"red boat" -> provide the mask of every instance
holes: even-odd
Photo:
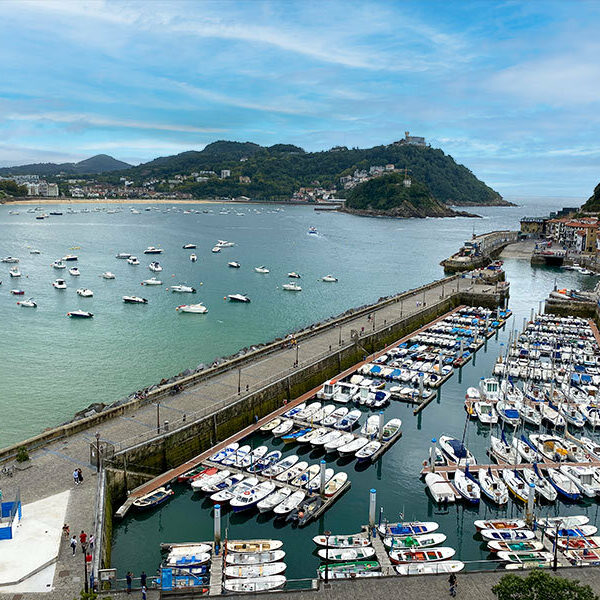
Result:
[[[200,465],[178,476],[177,481],[180,482],[186,482],[193,478],[203,474],[210,469],[202,465]]]

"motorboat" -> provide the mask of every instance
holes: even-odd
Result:
[[[308,234],[313,235],[317,235],[318,233],[318,232],[316,228],[317,227],[311,226],[308,231]]]
[[[263,274],[267,274],[270,272],[269,269],[264,266],[258,266],[260,267],[255,267],[254,270],[255,272]]]
[[[71,318],[91,318],[94,316],[93,313],[81,310],[76,310],[67,313],[67,316]]]
[[[589,549],[600,550],[600,537],[596,536],[589,537],[561,538],[557,540],[557,547],[562,550],[566,550]]]
[[[507,425],[513,427],[517,427],[520,422],[520,416],[518,411],[516,407],[512,404],[508,402],[504,401],[497,402],[496,408],[499,418]]]
[[[9,293],[13,295],[24,295],[24,290],[16,289],[11,289]]]
[[[194,253],[192,253],[191,255],[190,253],[189,260],[192,262],[197,262],[197,255]]]
[[[544,457],[551,461],[565,461],[568,457],[568,451],[566,447],[566,441],[561,437],[544,434],[531,434],[529,437],[531,444]]]
[[[455,553],[455,549],[448,547],[434,547],[436,548],[418,549],[392,550],[389,554],[390,560],[393,564],[416,563],[427,563],[445,561],[452,558]]]
[[[383,523],[377,526],[377,528],[380,534],[385,537],[400,537],[404,538],[433,533],[439,528],[439,524],[435,522],[423,522],[418,521],[414,522]]]
[[[224,569],[226,580],[232,579],[236,579],[243,583],[250,579],[263,579],[283,574],[288,566],[283,562],[275,562],[258,565],[254,565],[236,566],[232,565],[228,566]],[[268,589],[275,589],[272,587],[261,586],[254,591],[265,591]],[[227,591],[241,591],[235,586]],[[247,587],[243,587],[243,591],[247,591]]]
[[[401,428],[402,422],[400,419],[396,418],[392,419],[385,424],[382,431],[381,439],[383,442],[387,442],[395,436]]]
[[[325,444],[334,441],[343,435],[342,431],[331,430],[323,427],[323,432],[319,435],[311,440],[311,445],[314,447],[324,447]]]
[[[0,262],[5,263],[19,263],[19,259],[15,257],[9,256],[8,256],[1,259]]]
[[[228,262],[228,267],[233,268],[237,268],[235,269],[241,268],[241,264],[239,262],[235,261],[232,261]]]
[[[143,304],[147,304],[148,300],[145,298],[134,296],[123,296],[122,299],[124,303]]]
[[[326,275],[321,278],[323,282],[338,282],[338,279],[335,277],[331,275]]]
[[[288,291],[295,291],[297,292],[302,291],[302,287],[296,284],[292,283],[282,284],[282,289]]]
[[[220,463],[226,458],[239,449],[239,443],[235,442],[223,448],[208,458],[211,462]]]
[[[381,442],[374,440],[360,448],[355,454],[355,457],[361,462],[369,460],[372,460],[373,456],[379,451],[382,446]]]
[[[481,488],[482,493],[490,500],[496,504],[503,505],[508,502],[508,490],[503,480],[488,467],[488,470],[480,469],[478,475],[478,482]]]
[[[283,415],[285,418],[289,418],[298,414],[302,412],[306,407],[306,402],[304,402],[294,406],[285,412]]]
[[[146,250],[144,250],[144,254],[161,254],[163,251],[163,249],[156,247],[152,246],[148,246]]]
[[[55,289],[67,289],[67,287],[66,283],[64,279],[56,279],[52,284]]]
[[[117,259],[129,259],[133,256],[129,253],[118,253],[116,256]]]
[[[585,515],[573,515],[569,516],[547,517],[537,519],[537,525],[546,528],[556,528],[556,526],[569,528],[578,527],[589,524],[589,518]]]
[[[288,483],[306,471],[309,465],[306,461],[300,461],[291,467],[275,477],[276,481],[279,481],[284,483]]]
[[[588,497],[595,497],[600,494],[600,483],[595,476],[595,471],[588,467],[567,464],[567,465],[560,465],[560,471],[575,483],[575,484],[582,494]]]
[[[276,489],[276,485],[270,481],[264,481],[250,490],[247,490],[241,494],[237,495],[230,501],[230,505],[234,512],[239,512],[253,508],[261,501],[271,494]]]
[[[30,249],[29,253],[33,255],[37,255],[41,254],[41,251],[37,249]]]
[[[182,249],[196,249],[197,247],[197,245],[192,243],[190,243],[183,245]]]
[[[247,470],[252,473],[261,473],[271,466],[273,466],[281,460],[282,454],[280,450],[276,450],[268,453],[262,458],[258,460],[249,466]]]
[[[368,438],[372,438],[376,436],[379,432],[379,427],[380,415],[370,415],[360,429],[360,434]]]
[[[72,276],[80,276],[80,272],[78,268],[76,267],[74,267],[69,269],[69,274]]]
[[[219,253],[221,252],[221,248],[217,246],[216,246],[212,248],[211,252],[215,253]]]
[[[206,483],[201,487],[201,491],[206,494],[213,495],[223,491],[235,491],[237,494],[239,484],[244,481],[246,476],[243,474],[232,473],[227,476],[221,476]]]
[[[110,280],[115,279],[116,277],[112,272],[108,271],[102,273],[101,277],[105,279]]]
[[[51,266],[56,269],[65,269],[66,267],[66,266],[61,260],[57,260],[52,263]]]
[[[312,539],[315,544],[320,547],[339,548],[346,548],[367,547],[371,545],[371,541],[361,533],[355,534],[344,534],[318,535],[313,537]]]
[[[580,410],[582,414],[585,418],[588,424],[593,428],[600,426],[600,410],[598,407],[591,405],[581,406]]]
[[[345,445],[341,446],[337,448],[338,452],[341,456],[355,455],[358,451],[369,443],[369,440],[365,437],[362,436],[355,438]]]
[[[332,427],[342,418],[348,414],[349,410],[347,407],[342,406],[337,408],[332,412],[329,415],[325,416],[321,422],[322,425],[326,427]]]
[[[348,479],[348,474],[344,472],[338,472],[330,479],[326,483],[324,490],[324,494],[326,498],[334,496],[337,492],[343,488],[346,483]]]
[[[527,541],[535,539],[535,534],[532,530],[516,529],[506,530],[490,529],[484,529],[479,532],[485,541]]]
[[[484,401],[478,401],[473,404],[473,408],[474,412],[481,424],[487,425],[490,424],[494,424],[498,422],[498,415],[492,403]]]
[[[265,469],[262,474],[267,477],[276,477],[287,471],[299,462],[299,457],[296,455],[292,455],[287,457],[280,460],[274,464],[272,464]]]
[[[170,287],[171,292],[176,293],[196,293],[196,288],[189,286],[180,284],[178,285],[174,285]]]
[[[294,425],[294,421],[291,419],[284,419],[272,432],[274,437],[280,437],[288,434],[293,429]]]
[[[85,288],[80,288],[76,290],[77,295],[81,296],[82,297],[93,297],[93,293],[92,290]]]
[[[246,445],[239,447],[235,452],[230,454],[226,457],[222,459],[221,464],[229,466],[241,467],[241,461],[248,455],[251,450],[251,446],[247,444]]]
[[[313,402],[310,404],[306,405],[306,407],[295,415],[298,420],[309,422],[313,419],[317,412],[321,410],[322,406],[321,402]]]
[[[266,592],[284,587],[287,580],[285,576],[280,574],[276,575],[270,575],[265,574],[257,577],[248,577],[228,578],[224,580],[223,587],[226,592],[239,593],[253,593]]]
[[[169,500],[174,494],[172,489],[165,487],[159,487],[159,488],[134,500],[133,505],[136,509],[140,510],[153,508]]]
[[[342,433],[341,437],[331,439],[323,445],[324,453],[329,453],[337,451],[340,447],[344,447],[354,440],[354,435],[351,433]]]
[[[137,257],[133,256],[132,256],[128,258],[127,259],[127,263],[131,265],[136,266],[140,264],[140,262]]]
[[[549,566],[553,559],[553,553],[546,551],[540,551],[524,552],[520,551],[516,552],[499,551],[497,554],[498,559],[506,562],[520,564],[530,564],[534,567],[544,566]]]
[[[235,246],[235,243],[230,241],[222,240],[218,240],[216,247],[222,248],[233,247]]]
[[[544,545],[542,542],[535,540],[529,541],[491,541],[486,545],[491,552],[520,552],[524,553],[529,552],[536,552],[544,550]]]
[[[301,278],[301,275],[299,273],[295,272],[290,272],[286,275],[290,278],[297,278],[297,279]]]
[[[21,273],[18,267],[13,267],[9,269],[9,273],[10,277],[16,278],[21,277]]]
[[[78,256],[70,254],[67,255],[62,257],[62,261],[76,261],[78,260]]]
[[[349,431],[353,429],[356,425],[361,417],[362,414],[360,410],[354,409],[349,412],[337,422],[335,423],[334,428],[336,429]]]
[[[408,537],[387,537],[383,539],[384,546],[387,550],[427,548],[431,547],[438,546],[446,541],[447,537],[445,534],[439,533],[433,533],[431,534],[419,535]]]
[[[318,476],[320,472],[320,465],[314,464],[308,467],[295,478],[289,482],[292,486],[305,488],[308,484],[313,478]]]
[[[486,529],[503,531],[508,530],[515,530],[527,528],[527,522],[523,519],[488,519],[490,520],[481,519],[474,521],[474,525],[478,531]]]
[[[37,303],[31,298],[28,298],[30,299],[18,301],[17,304],[18,305],[22,307],[26,307],[33,308],[37,307]]]
[[[453,482],[454,486],[461,496],[468,502],[472,504],[476,504],[480,502],[481,489],[472,477],[473,476],[468,477],[462,470],[457,469],[455,473]]]
[[[267,446],[263,445],[252,450],[244,457],[240,460],[236,462],[236,466],[246,469],[251,466],[256,462],[263,458],[269,451]]]
[[[317,553],[321,560],[326,560],[334,562],[342,562],[359,561],[372,559],[375,555],[375,549],[370,546],[362,546],[360,547],[332,547],[319,549]]]
[[[561,527],[559,524],[559,528],[548,528],[545,532],[547,536],[554,539],[559,538],[568,538],[587,537],[594,536],[597,532],[597,527],[590,525],[583,525],[576,527]]]
[[[190,484],[192,488],[195,492],[199,491],[206,492],[211,491],[211,493],[215,493],[214,486],[224,482],[233,474],[228,470],[221,470],[209,476],[192,480]]]
[[[231,294],[227,296],[227,297],[230,302],[234,302],[249,303],[251,301],[249,297],[245,295],[237,293],[233,294]]]
[[[448,457],[452,461],[463,467],[468,465],[471,466],[476,464],[476,460],[472,454],[460,440],[443,434],[439,439],[439,444],[440,448]]]
[[[159,262],[157,261],[155,261],[150,263],[148,269],[154,272],[161,272],[163,269]]]
[[[260,513],[264,513],[273,510],[276,506],[280,504],[289,497],[292,493],[292,489],[288,487],[283,487],[276,490],[268,496],[262,500],[257,503],[257,507]]]
[[[425,477],[425,482],[430,493],[435,502],[440,503],[450,503],[455,501],[455,493],[448,480],[438,473],[428,473]]]
[[[306,487],[309,493],[309,494],[318,493],[320,489],[321,485],[321,474],[319,473],[310,480]],[[334,468],[326,468],[324,474],[324,485],[326,485],[333,477],[335,473]]]
[[[155,277],[152,277],[152,278],[145,280],[141,282],[141,285],[162,285],[163,282],[159,280]]]
[[[280,562],[285,558],[286,552],[280,549],[277,549],[260,552],[235,552],[227,552],[225,558],[225,566],[234,565],[257,565],[269,563]]]

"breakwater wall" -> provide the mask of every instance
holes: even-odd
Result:
[[[486,266],[492,262],[492,259],[496,258],[506,246],[518,240],[518,231],[502,230],[490,232],[476,236],[465,242],[462,248],[456,253],[439,264],[444,267],[444,271],[448,273],[455,273],[468,271]]]

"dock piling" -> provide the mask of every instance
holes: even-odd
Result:
[[[326,461],[323,459],[321,459],[320,464],[320,492],[322,496],[323,494],[325,489],[326,471]]]
[[[432,441],[431,439],[432,444],[430,447],[430,461],[429,459],[430,464],[431,472],[435,472],[435,468],[436,446],[436,438],[432,438]]]
[[[219,503],[214,506],[214,545],[215,551],[217,554],[220,547],[221,537],[221,507]]]
[[[375,524],[376,502],[376,491],[373,487],[370,491],[369,515],[369,527],[371,531]]]
[[[526,522],[529,527],[533,524],[533,511],[535,495],[535,483],[531,482],[529,486],[526,510]]]
[[[419,397],[422,399],[424,396],[424,373],[420,371],[418,375],[419,379]],[[462,346],[462,342],[461,340],[461,344]]]
[[[380,410],[379,415],[379,425],[378,434],[379,440],[381,440],[383,436],[384,418],[384,412]]]

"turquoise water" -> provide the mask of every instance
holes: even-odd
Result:
[[[8,213],[16,207],[0,206],[0,255],[20,257],[21,280],[9,279],[9,264],[0,264],[0,318],[3,334],[0,349],[0,374],[3,384],[0,412],[10,417],[0,419],[0,448],[63,422],[94,401],[109,403],[147,385],[255,343],[263,342],[347,309],[443,276],[439,261],[451,253],[472,234],[500,228],[515,228],[523,214],[541,214],[573,203],[573,199],[528,200],[527,207],[477,209],[484,219],[376,219],[317,212],[308,207],[287,207],[195,205],[200,214],[183,214],[188,206],[135,206],[142,214],[132,214],[127,206],[115,214],[113,205],[75,205],[75,210],[91,209],[85,213],[68,214],[65,207],[43,206],[44,213],[60,207],[64,214],[40,221],[22,205],[17,216]],[[80,278],[52,269],[49,264],[68,253],[79,255]],[[161,261],[163,286],[140,287],[140,282],[153,275],[146,267],[154,259]],[[38,302],[38,309],[19,308],[9,289],[19,287]],[[282,292],[288,270],[302,273],[302,293]],[[201,301],[210,309],[207,315],[177,314],[176,305]],[[176,281],[199,288],[195,295],[169,293],[165,288]],[[222,297],[233,292],[247,293],[253,301],[248,305],[227,303]],[[95,315],[93,320],[70,320],[65,313],[76,309],[90,310]],[[124,305],[122,295],[142,295],[150,300],[148,305]],[[136,267],[114,257],[119,251],[136,254],[142,263]],[[218,239],[232,240],[237,245],[214,255],[210,250]],[[198,262],[192,264],[183,243],[197,243]],[[148,245],[159,245],[166,251],[158,257],[142,255]],[[58,276],[67,279],[68,290],[57,291],[50,285]],[[94,298],[80,298],[74,290],[84,286],[93,290]],[[340,278],[336,285],[316,280],[329,272]],[[253,267],[265,264],[271,271],[267,276],[255,273]],[[104,281],[99,275],[110,269],[117,279]],[[242,262],[241,270],[226,267],[230,260]],[[318,236],[306,234],[312,224],[318,228]],[[40,249],[41,255],[29,255],[30,248]]]

